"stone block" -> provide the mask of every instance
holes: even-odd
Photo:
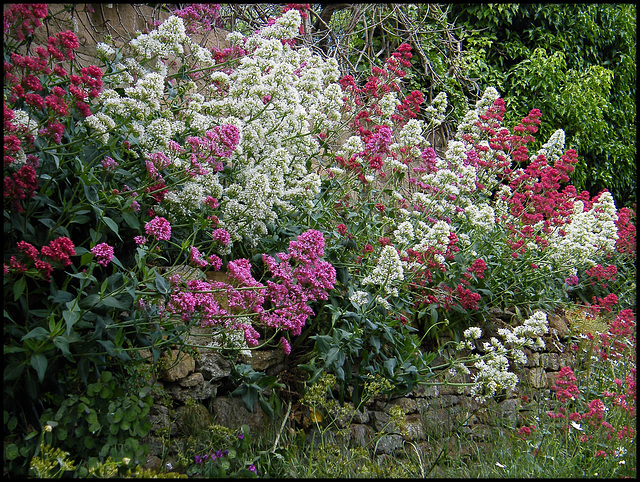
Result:
[[[531,368],[528,372],[528,380],[531,386],[536,389],[546,387],[546,383],[547,381],[545,372],[544,368],[540,367]]]
[[[562,317],[552,314],[548,315],[549,328],[550,332],[556,335],[561,339],[569,336],[570,332],[566,322]]]
[[[180,386],[184,388],[188,388],[196,386],[200,384],[204,383],[204,378],[201,372],[195,372],[182,379],[178,382]]]
[[[179,402],[184,403],[188,400],[203,400],[217,396],[216,395],[219,383],[215,383],[202,379],[202,383],[189,387],[183,387],[178,383],[165,385],[164,390],[170,397]]]
[[[418,440],[424,440],[426,437],[426,431],[424,426],[423,417],[417,414],[413,414],[411,415],[407,415],[405,418],[404,424],[402,428],[402,433],[405,440],[413,441]]]
[[[546,369],[557,371],[560,369],[559,362],[559,355],[556,353],[543,353],[541,356],[541,366]]]
[[[244,423],[248,425],[252,434],[262,433],[271,425],[269,419],[257,402],[253,408],[253,413],[247,410],[242,400],[238,398],[226,397],[218,397],[213,400],[213,413],[216,423],[236,430],[240,429]]]
[[[439,396],[439,386],[419,385],[414,388],[412,392],[415,397],[420,398],[435,398]]]
[[[171,351],[170,357],[165,354],[162,355],[169,368],[162,375],[161,380],[169,382],[174,382],[186,377],[188,375],[195,370],[195,361],[192,356],[176,349]]]
[[[389,418],[390,418],[388,414],[382,411],[371,411],[370,414],[374,429],[379,432],[384,430],[386,432],[390,432],[394,430],[393,423],[389,423]]]
[[[398,435],[383,435],[379,440],[376,445],[376,454],[392,454],[398,449],[402,447],[404,441],[402,437]]]
[[[373,430],[369,426],[362,424],[354,424],[349,427],[348,431],[345,436],[345,441],[349,446],[356,447],[362,447],[367,445],[370,441]]]
[[[285,355],[283,350],[278,348],[279,349],[267,350],[260,350],[252,351],[252,356],[246,360],[246,363],[250,364],[255,371],[264,371],[281,363],[284,361]]]
[[[208,351],[202,350],[196,362],[196,369],[201,373],[205,380],[216,381],[230,376],[232,369],[232,362],[214,350]]]
[[[392,401],[391,404],[400,407],[406,414],[410,414],[417,413],[417,403],[415,399],[403,397],[404,398],[399,398]]]
[[[526,366],[529,367],[539,367],[540,365],[540,353],[534,352],[529,352],[527,355],[527,361]]]

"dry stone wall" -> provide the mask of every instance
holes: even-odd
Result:
[[[546,349],[537,352],[526,350],[527,360],[526,366],[514,369],[520,380],[516,390],[506,392],[481,406],[470,396],[468,387],[460,393],[455,386],[419,386],[406,395],[389,399],[375,398],[337,423],[346,442],[354,446],[375,445],[378,454],[391,454],[407,441],[426,445],[431,440],[447,437],[455,430],[459,430],[481,443],[506,423],[515,426],[525,423],[526,410],[521,397],[537,398],[543,401],[552,397],[550,386],[554,385],[556,373],[564,366],[575,366],[575,355],[567,349],[569,332],[562,317],[549,315],[551,332],[545,339]],[[232,385],[229,379],[234,363],[248,363],[256,370],[272,375],[282,374],[286,365],[285,355],[280,348],[253,351],[250,357],[243,355],[232,361],[211,348],[195,348],[191,354],[182,353],[182,358],[172,355],[170,367],[153,380],[159,395],[151,417],[155,430],[170,430],[173,437],[188,436],[188,431],[180,418],[184,416],[186,400],[192,400],[208,414],[203,420],[234,429],[248,424],[254,434],[273,426],[280,426],[282,420],[271,421],[257,403],[252,412],[247,410],[240,398],[228,396]],[[289,428],[306,430],[308,439],[313,438],[315,430],[309,410],[297,404],[298,413],[289,412]],[[198,327],[191,332],[197,333],[200,347],[216,340],[207,340],[206,329]],[[150,438],[153,456],[159,456],[163,449],[160,443],[153,442],[153,429]],[[393,412],[399,408],[404,412],[401,424],[390,423]],[[470,375],[459,375],[451,382],[470,382]],[[433,363],[440,364],[447,360],[441,357]],[[206,430],[206,423],[201,425],[201,429]]]

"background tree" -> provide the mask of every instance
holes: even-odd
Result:
[[[556,126],[562,126],[567,135],[567,145],[577,150],[580,159],[572,179],[577,188],[587,190],[593,195],[605,188],[611,191],[619,206],[630,206],[635,202],[636,106],[636,6],[631,4],[475,4],[456,4],[449,7],[448,20],[461,28],[466,72],[483,87],[495,86],[513,113],[510,120],[515,121],[537,106],[542,112],[545,120],[541,138],[548,137]]]

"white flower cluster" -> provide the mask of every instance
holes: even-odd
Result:
[[[369,300],[369,293],[365,291],[358,290],[353,293],[349,298],[352,303],[362,306],[367,304]]]
[[[378,261],[374,270],[361,281],[363,285],[375,285],[387,295],[398,296],[398,291],[397,287],[393,286],[395,283],[404,279],[404,271],[400,257],[398,253],[394,247],[387,245],[382,250]]]
[[[432,103],[423,110],[423,114],[425,118],[429,122],[429,126],[432,128],[441,125],[444,120],[448,101],[446,93],[441,92],[433,99]]]
[[[505,389],[511,390],[515,389],[519,379],[515,373],[509,372],[509,360],[507,356],[507,351],[500,341],[493,337],[488,342],[484,342],[483,347],[485,355],[477,359],[473,366],[478,371],[472,375],[473,386],[471,387],[470,394],[475,397],[477,401],[481,403],[495,396],[498,391]]]
[[[521,364],[526,363],[526,358],[521,348],[526,347],[534,349],[545,349],[545,344],[541,336],[549,332],[548,327],[547,314],[541,311],[536,311],[531,317],[524,321],[523,325],[520,325],[512,329],[506,328],[499,329],[498,333],[513,350],[514,359]]]
[[[87,117],[84,119],[84,123],[96,131],[100,134],[100,138],[103,144],[107,144],[109,140],[110,135],[110,131],[115,128],[115,121],[109,116],[101,112],[97,112],[97,113]]]
[[[424,252],[432,247],[440,251],[445,252],[448,246],[450,233],[452,232],[452,226],[448,223],[444,221],[438,221],[431,226],[421,223],[421,227],[424,227],[420,231],[420,242],[412,248],[419,252]]]
[[[400,149],[401,147],[416,148],[425,147],[429,145],[423,135],[424,125],[424,121],[411,118],[401,130],[398,136],[398,142],[390,145],[390,149]],[[418,149],[417,156],[420,156],[420,151]]]
[[[558,129],[553,133],[549,139],[536,153],[529,158],[533,160],[540,155],[544,155],[546,159],[550,162],[557,160],[563,155],[565,144],[565,133],[562,129]]]
[[[188,211],[198,207],[206,195],[220,199],[219,221],[236,242],[244,236],[251,241],[268,232],[266,226],[284,212],[294,209],[310,209],[320,189],[320,176],[307,170],[307,162],[319,153],[320,147],[312,132],[336,130],[342,120],[342,91],[337,81],[340,76],[336,59],[325,60],[305,48],[291,48],[279,39],[297,37],[301,19],[298,11],[293,9],[259,32],[247,38],[231,33],[228,38],[248,52],[230,72],[215,71],[195,80],[167,82],[168,68],[177,69],[195,60],[199,69],[214,66],[212,56],[187,36],[182,19],[172,16],[149,34],[141,34],[124,47],[125,59],[114,67],[122,71],[111,78],[99,100],[101,112],[86,119],[86,125],[102,134],[102,140],[108,143],[108,129],[117,123],[129,126],[129,134],[137,138],[146,155],[161,150],[172,160],[170,168],[180,175],[190,163],[167,149],[169,142],[190,136],[202,136],[217,125],[232,124],[240,131],[240,142],[228,162],[231,172],[225,176],[224,186],[206,176],[196,176],[183,188],[184,192],[168,192],[164,209],[175,217],[187,216]],[[105,54],[110,49],[101,47]]]
[[[574,266],[578,263],[590,268],[597,264],[593,257],[613,252],[618,237],[616,224],[617,218],[616,209],[612,195],[606,190],[588,211],[584,211],[584,204],[578,200],[574,205],[574,212],[571,218],[571,223],[562,227],[566,233],[563,237],[557,230],[548,236],[549,246],[545,249],[559,267],[565,267]]]
[[[474,230],[482,232],[491,232],[495,227],[495,211],[487,202],[483,203],[468,204],[460,214],[462,216],[466,216],[466,219]]]
[[[544,348],[544,342],[540,337],[549,332],[546,312],[537,311],[519,326],[512,328],[500,328],[497,333],[503,338],[507,348],[497,338],[493,337],[487,342],[483,343],[484,355],[473,354],[472,356],[475,360],[473,366],[477,371],[472,377],[471,393],[478,401],[482,402],[494,396],[498,390],[507,389],[513,390],[518,382],[518,376],[509,371],[509,356],[518,364],[523,365],[528,361],[522,348],[527,347],[534,349]],[[470,327],[463,332],[464,340],[457,345],[458,350],[469,349],[473,351],[476,347],[476,342],[482,335],[482,330],[478,327]],[[460,372],[460,368],[456,368],[455,373]]]

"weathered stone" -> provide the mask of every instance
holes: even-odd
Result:
[[[444,408],[459,404],[459,400],[458,396],[454,395],[442,395],[442,396],[438,398],[435,402],[439,407]]]
[[[564,338],[569,336],[570,332],[566,322],[562,317],[552,314],[548,315],[549,328],[551,333],[556,335],[560,338]]]
[[[195,370],[195,361],[193,357],[188,354],[175,349],[173,349],[169,358],[165,353],[162,357],[169,368],[162,374],[161,380],[171,382],[177,381],[185,377]]]
[[[425,439],[426,433],[422,416],[417,414],[412,414],[406,416],[402,430],[403,437],[407,440],[412,441]]]
[[[146,458],[145,464],[145,468],[159,473],[162,468],[162,460],[158,456],[152,455],[148,455]]]
[[[284,351],[281,349],[275,349],[271,350],[261,350],[253,351],[251,357],[246,357],[244,362],[250,364],[255,371],[264,371],[283,362],[285,357]]]
[[[571,353],[561,353],[558,357],[558,362],[560,367],[562,367],[566,366],[571,368],[575,368],[576,359],[575,355]]]
[[[518,401],[515,399],[510,399],[504,401],[500,403],[500,413],[502,420],[510,420],[514,425],[517,421],[518,409],[519,409],[518,405]]]
[[[439,396],[439,387],[437,386],[419,385],[414,388],[412,392],[415,397],[431,398],[435,398]]]
[[[149,419],[151,423],[151,432],[155,432],[162,429],[166,429],[170,428],[171,424],[169,410],[169,408],[159,404],[155,404],[150,408],[149,415]]]
[[[527,361],[526,366],[529,367],[539,367],[540,365],[540,353],[536,352],[530,352],[526,354],[527,356]]]
[[[204,382],[204,378],[201,372],[195,372],[180,380],[179,381],[179,385],[185,388],[188,388],[196,386]]]
[[[546,381],[547,381],[544,368],[540,367],[531,368],[528,372],[528,377],[530,385],[534,388],[542,388],[546,386]]]
[[[196,367],[197,371],[201,372],[205,380],[216,381],[228,377],[231,373],[233,365],[231,361],[216,351],[206,351],[202,350],[196,362]]]
[[[262,433],[270,425],[268,418],[257,403],[253,408],[253,412],[249,412],[241,399],[228,397],[218,397],[213,400],[213,412],[216,422],[221,425],[234,429],[239,429],[243,424],[247,424],[250,428],[251,433]]]
[[[557,372],[560,368],[559,363],[559,357],[557,353],[543,353],[541,356],[541,366],[546,369],[549,369]]]
[[[376,445],[376,454],[393,454],[395,451],[403,446],[403,438],[398,435],[383,435],[379,440]]]
[[[286,369],[286,364],[284,363],[280,363],[276,365],[265,370],[265,373],[270,376],[276,376],[281,373]]]
[[[392,404],[399,407],[403,410],[405,414],[410,414],[417,413],[417,403],[415,399],[407,398],[399,398],[392,401]]]
[[[373,423],[374,429],[379,432],[383,431],[388,432],[394,431],[395,427],[393,423],[389,423],[390,416],[386,412],[382,411],[372,411],[370,413],[371,419]]]
[[[350,426],[348,431],[345,437],[345,443],[351,446],[355,446],[360,447],[365,446],[369,443],[371,439],[371,435],[373,431],[369,426],[362,424],[354,424]]]
[[[183,387],[178,384],[165,385],[165,392],[175,400],[183,403],[189,400],[202,400],[215,397],[219,383],[210,382],[203,379],[201,383],[192,387]]]
[[[187,436],[191,435],[195,435],[203,430],[206,430],[213,421],[213,416],[202,403],[191,403],[180,407],[176,411],[176,423],[182,434]]]

